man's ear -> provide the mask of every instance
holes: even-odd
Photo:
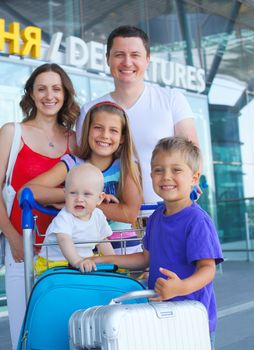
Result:
[[[105,198],[106,194],[105,196],[105,192],[101,192],[99,196],[99,198],[97,202],[97,206],[98,206],[102,203]]]

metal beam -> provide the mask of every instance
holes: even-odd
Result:
[[[222,41],[218,46],[214,59],[211,66],[210,71],[207,77],[207,82],[206,80],[207,88],[206,93],[208,94],[215,76],[216,75],[227,46],[229,38],[229,35],[232,33],[235,22],[242,4],[238,0],[234,0],[232,6],[230,17],[225,27],[224,32],[228,34],[228,35],[224,37]]]
[[[193,66],[192,48],[190,32],[187,18],[183,0],[175,0],[176,7],[178,19],[179,22],[182,39],[186,41],[185,58],[186,64],[189,65]]]

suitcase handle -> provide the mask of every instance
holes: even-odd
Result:
[[[109,305],[120,304],[124,301],[143,298],[149,298],[156,297],[159,295],[153,290],[137,290],[139,291],[134,291],[128,292],[124,294],[119,297],[114,298],[110,301]]]

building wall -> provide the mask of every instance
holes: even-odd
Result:
[[[19,101],[25,81],[34,67],[48,60],[60,62],[72,78],[80,104],[97,97],[113,89],[113,83],[104,59],[104,46],[108,35],[113,28],[122,24],[132,24],[145,30],[151,38],[151,49],[153,60],[147,74],[147,80],[157,84],[176,86],[184,90],[196,115],[198,132],[204,157],[204,171],[203,178],[208,184],[200,200],[200,204],[210,213],[216,223],[225,255],[232,258],[246,258],[247,252],[226,252],[231,249],[246,249],[246,213],[252,216],[254,200],[254,143],[252,133],[254,121],[253,91],[254,53],[253,39],[254,35],[254,9],[244,1],[213,0],[185,1],[147,0],[130,1],[110,0],[46,0],[0,1],[0,16],[3,20],[0,35],[11,31],[9,25],[14,21],[18,22],[21,30],[30,26],[41,28],[41,50],[40,57],[22,56],[18,54],[10,55],[10,48],[4,38],[4,46],[0,51],[0,124],[10,121],[22,120]],[[74,44],[78,54],[76,58],[71,49]],[[252,222],[250,222],[250,235],[252,235]]]

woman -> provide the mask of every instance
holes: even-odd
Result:
[[[45,64],[35,69],[25,84],[24,95],[20,103],[24,116],[21,126],[22,132],[20,148],[13,171],[12,184],[16,192],[28,181],[53,167],[65,153],[73,152],[75,148],[75,135],[71,129],[80,110],[74,98],[75,94],[71,80],[62,68],[56,64]],[[18,204],[17,198],[15,198],[10,218],[8,218],[1,194],[0,199],[0,226],[7,240],[5,261],[6,269],[6,289],[12,344],[14,350],[16,347],[25,309],[25,299],[24,276],[22,236],[21,223],[21,211]],[[0,130],[0,159],[1,163],[0,174],[0,184],[3,186],[9,155],[14,133],[14,123],[7,123]],[[52,218],[40,214],[38,221],[39,232],[44,233]],[[42,242],[42,237],[36,237],[36,242]]]

